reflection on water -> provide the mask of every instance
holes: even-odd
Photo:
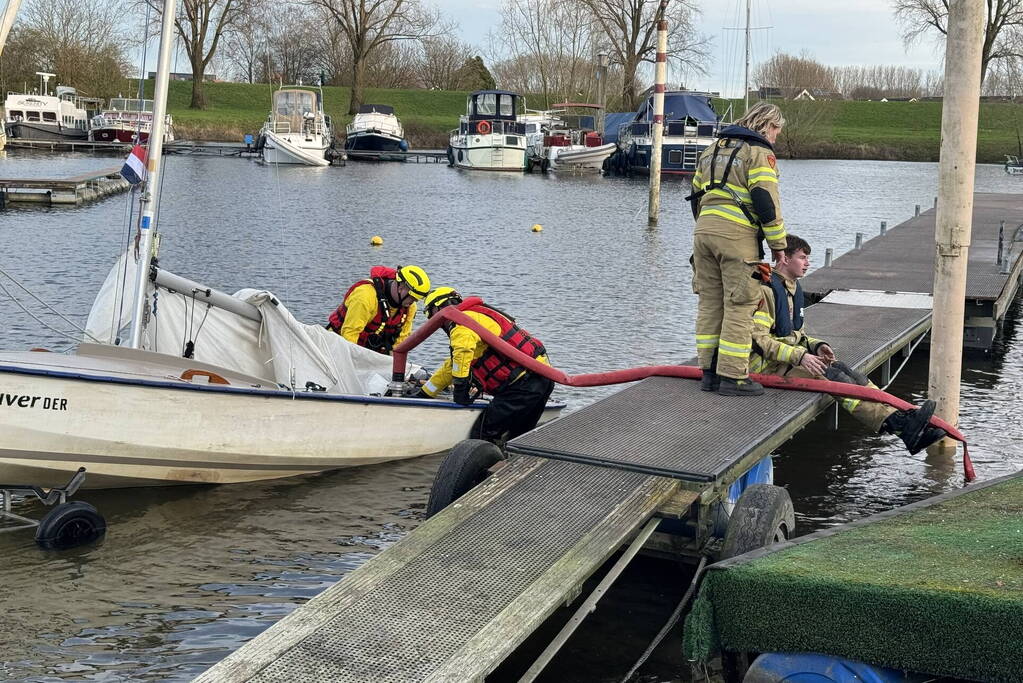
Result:
[[[688,266],[691,226],[686,183],[665,184],[661,227],[646,227],[646,183],[623,179],[472,174],[432,164],[351,164],[343,168],[272,168],[237,159],[169,157],[162,215],[164,268],[228,291],[253,286],[274,290],[301,320],[322,321],[348,286],[375,264],[416,263],[425,267],[436,285],[450,285],[506,309],[547,344],[555,364],[572,373],[677,361],[693,356],[691,332],[695,309]],[[39,551],[26,533],[0,535],[0,589],[6,618],[0,622],[0,680],[187,680],[418,525],[439,456],[270,483],[83,493],[108,518],[108,536],[96,545],[58,554]],[[836,431],[822,418],[781,449],[775,478],[793,493],[802,531],[843,522],[961,485],[961,470],[906,455],[895,438],[864,434],[857,422],[843,416]],[[786,226],[812,243],[818,264],[829,245],[838,255],[853,246],[856,231],[874,235],[881,220],[892,226],[911,216],[915,204],[931,207],[936,185],[936,164],[825,161],[781,162]],[[0,214],[0,266],[77,322],[83,322],[95,291],[124,243],[124,196],[79,208],[19,207]],[[1016,446],[1023,434],[1018,415],[1023,347],[1011,321],[992,355],[967,358],[961,420],[981,479],[1020,470],[1023,459]],[[71,342],[41,326],[0,293],[1,349],[68,348]],[[120,163],[111,157],[9,155],[0,159],[0,176],[69,175]],[[925,348],[892,389],[917,402],[927,389]],[[999,165],[978,168],[978,191],[1016,191],[1023,180],[1006,176]],[[616,389],[560,389],[555,394],[576,409]],[[447,350],[439,338],[425,346],[415,360],[434,366]],[[368,246],[374,234],[384,236],[384,247]],[[65,331],[68,326],[50,315],[46,322]]]

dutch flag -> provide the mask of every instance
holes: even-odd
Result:
[[[145,180],[146,176],[147,150],[143,147],[139,145],[135,145],[132,149],[126,161],[122,167],[120,173],[131,185],[136,185]]]

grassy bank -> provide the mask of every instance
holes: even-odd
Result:
[[[830,158],[937,161],[939,151],[941,102],[801,102],[779,101],[789,121],[786,138],[781,141],[779,152],[783,156],[798,158]],[[179,138],[214,140],[239,140],[244,134],[258,131],[270,108],[270,88],[265,84],[213,83],[205,85],[209,108],[203,111],[189,110],[191,82],[171,82],[170,106]],[[366,101],[393,106],[404,124],[410,143],[419,148],[446,147],[448,131],[457,125],[458,116],[464,112],[466,92],[368,89]],[[985,162],[1001,162],[1006,153],[1014,154],[1018,151],[1017,132],[1023,130],[1023,105],[1007,103],[981,103],[978,160]],[[349,119],[346,114],[351,90],[344,87],[324,87],[325,107],[342,132]],[[728,101],[715,101],[718,112],[727,111]],[[733,111],[741,111],[741,105],[733,106]]]

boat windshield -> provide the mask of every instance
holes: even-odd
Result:
[[[475,96],[475,115],[479,117],[491,117],[514,118],[515,114],[515,96],[507,93],[482,93]]]
[[[274,112],[279,116],[286,117],[301,116],[306,113],[315,113],[314,97],[314,93],[308,91],[296,90],[281,90],[276,93],[274,99]]]
[[[118,111],[139,112],[153,112],[154,108],[153,100],[143,100],[123,98],[112,98],[110,101],[110,109]]]

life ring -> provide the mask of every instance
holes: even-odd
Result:
[[[491,133],[492,127],[489,121],[484,120],[477,122],[476,129],[477,133],[481,135],[486,135]]]

